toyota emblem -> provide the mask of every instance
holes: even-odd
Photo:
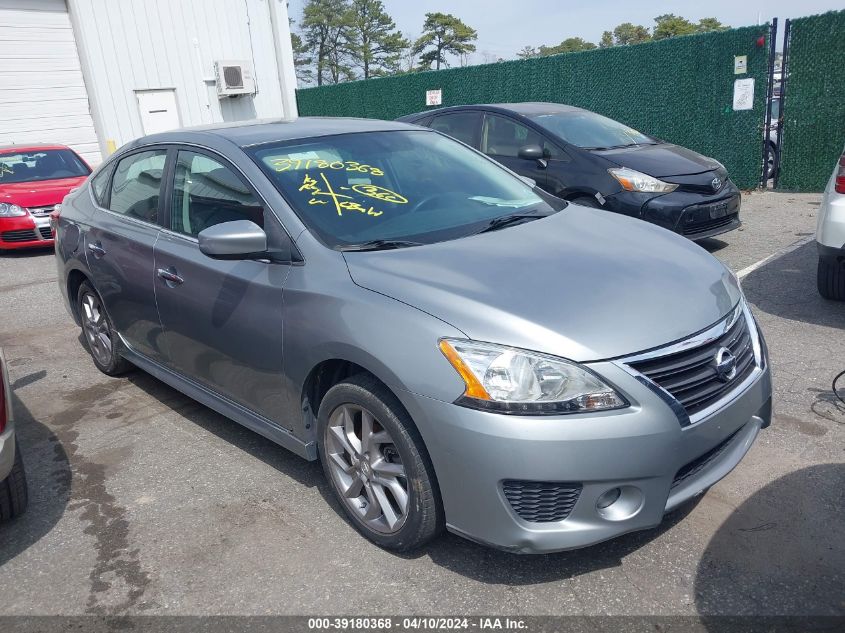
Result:
[[[714,358],[715,364],[715,368],[718,378],[723,382],[728,382],[736,376],[736,358],[729,349],[725,347],[721,347],[716,354]]]
[[[721,178],[717,176],[712,179],[711,184],[713,191],[717,191],[721,188],[722,184],[722,182]]]

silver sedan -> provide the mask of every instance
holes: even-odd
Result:
[[[696,244],[651,224],[567,203],[549,195],[480,153],[433,130],[379,120],[305,119],[174,131],[141,139],[121,148],[78,190],[67,197],[54,219],[59,286],[97,367],[111,376],[136,366],[308,460],[319,460],[351,524],[371,541],[396,551],[419,547],[446,529],[494,547],[533,554],[581,547],[660,523],[665,513],[706,490],[737,465],[771,417],[771,384],[765,344],[734,275]]]

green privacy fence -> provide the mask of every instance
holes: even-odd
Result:
[[[822,191],[845,144],[845,11],[840,11],[792,20],[788,62],[788,75],[784,105],[783,141],[781,159],[781,173],[778,188],[800,191]]]
[[[539,58],[395,76],[299,90],[297,94],[300,116],[351,116],[390,119],[425,109],[426,90],[442,89],[443,106],[476,103],[536,101],[558,102],[578,106],[609,116],[650,134],[690,148],[723,162],[740,188],[754,188],[759,182],[761,166],[762,121],[764,113],[768,47],[757,40],[768,33],[767,25],[694,35],[631,46],[615,47]],[[754,78],[755,84],[752,110],[733,110],[734,81],[738,78]],[[735,75],[735,56],[747,56],[747,73]]]

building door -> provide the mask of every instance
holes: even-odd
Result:
[[[45,143],[69,145],[93,166],[101,163],[101,154],[88,103],[88,94],[84,83],[73,30],[64,0],[0,0],[0,110],[0,145]]]
[[[149,91],[137,91],[136,93],[144,134],[148,135],[171,130],[181,127],[180,119],[177,106],[175,90],[153,90]]]

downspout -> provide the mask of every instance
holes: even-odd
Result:
[[[273,35],[276,64],[280,85],[283,110],[283,117],[288,118],[296,118],[298,114],[295,91],[297,85],[295,71],[286,0],[267,0],[268,4]]]

